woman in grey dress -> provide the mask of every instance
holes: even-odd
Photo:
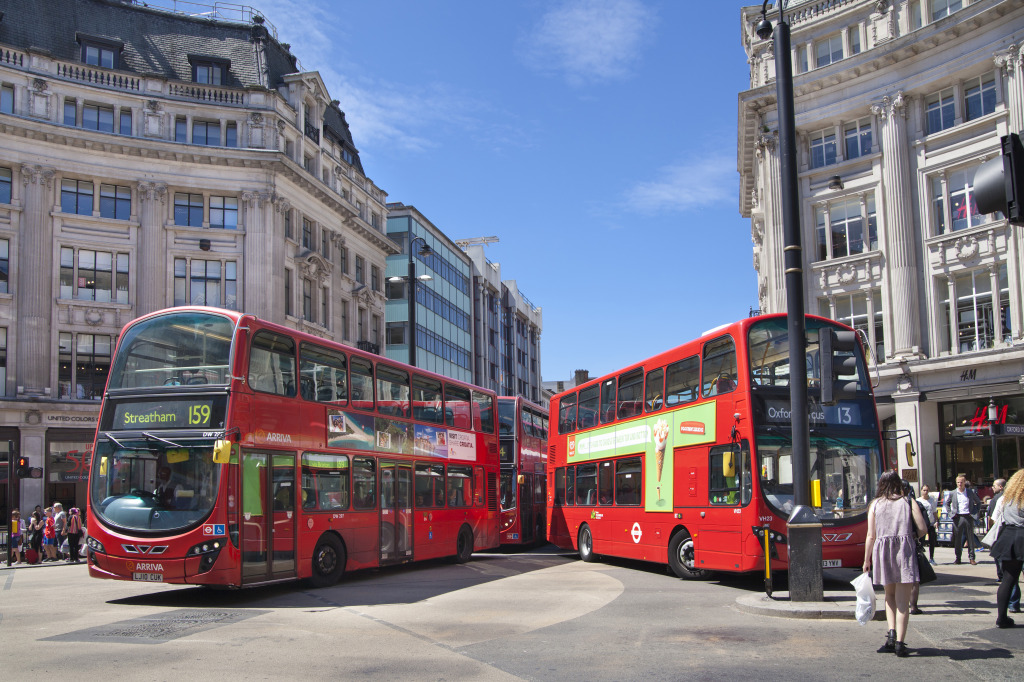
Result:
[[[863,572],[873,570],[872,583],[884,586],[888,631],[885,643],[878,649],[879,653],[893,652],[901,658],[909,654],[904,641],[909,621],[911,593],[914,585],[919,579],[915,538],[923,536],[927,531],[927,524],[917,505],[904,495],[903,481],[895,471],[888,471],[880,478],[876,496],[869,508]]]

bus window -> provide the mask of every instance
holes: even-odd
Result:
[[[560,467],[555,470],[554,489],[554,505],[559,506],[564,505],[565,489],[565,468]]]
[[[383,415],[406,418],[410,416],[410,392],[409,373],[384,364],[378,364],[376,370],[377,397],[376,402],[378,412]]]
[[[738,442],[730,445],[714,447],[709,452],[709,502],[713,505],[729,505],[746,504],[750,499],[751,493],[749,449],[741,448]]]
[[[362,358],[352,357],[350,367],[351,406],[358,409],[372,411],[374,407],[374,395],[373,366],[370,361]]]
[[[541,437],[545,440],[547,440],[549,435],[549,418],[546,414],[541,416],[541,426],[542,430]]]
[[[445,500],[444,484],[445,478],[444,466],[440,464],[434,464],[416,463],[415,468],[415,503],[417,508],[430,508],[443,507]]]
[[[316,453],[303,453],[302,458],[302,509],[338,510],[347,509],[349,505],[349,461],[347,456]]]
[[[495,418],[493,404],[494,401],[492,396],[481,392],[473,391],[473,426],[475,431],[485,433],[494,433],[494,422]]]
[[[449,507],[471,507],[473,496],[472,467],[468,466],[449,466],[447,474],[447,490]]]
[[[292,397],[296,396],[296,366],[294,341],[290,337],[261,330],[253,338],[250,355],[248,383],[253,390]]]
[[[694,401],[699,397],[700,369],[699,359],[695,355],[667,366],[666,376],[666,405],[670,407]]]
[[[642,410],[642,403],[641,394],[643,390],[644,377],[642,367],[620,376],[618,382],[618,401],[617,418],[622,419],[632,417],[640,414]]]
[[[445,383],[445,412],[447,425],[458,429],[469,430],[471,426],[470,397],[472,392],[467,388]]]
[[[634,457],[616,461],[615,482],[615,504],[620,505],[639,505],[641,501],[641,458]]]
[[[614,421],[616,413],[616,380],[613,378],[603,382],[600,389],[600,421],[602,424]]]
[[[583,389],[579,393],[578,426],[580,430],[592,427],[598,425],[599,392],[600,386],[596,384]]]
[[[577,465],[576,486],[576,496],[577,504],[587,506],[592,506],[596,504],[597,483],[596,479],[597,471],[597,467],[596,463],[589,463]]]
[[[412,386],[413,417],[420,421],[438,424],[444,424],[444,413],[442,407],[442,386],[440,381],[423,377],[418,375],[413,375]]]
[[[614,496],[613,490],[614,482],[614,463],[610,461],[600,462],[598,473],[598,503],[602,505],[609,505],[613,504]]]
[[[570,433],[576,430],[577,400],[577,394],[573,393],[568,395],[563,396],[559,404],[558,425],[558,433],[563,434]]]
[[[499,436],[511,438],[517,436],[516,425],[516,401],[512,399],[499,400],[498,407]],[[508,462],[512,461],[510,452]]]
[[[566,472],[564,505],[571,506],[575,505],[575,484],[576,466],[571,467],[567,467]]]
[[[347,371],[345,354],[303,342],[300,347],[300,382],[302,397],[308,400],[344,405],[347,401]]]
[[[520,419],[523,436],[535,436],[531,414],[527,408],[523,407],[521,410]]]
[[[731,336],[722,336],[705,344],[703,354],[703,379],[702,386],[703,396],[707,397],[732,391],[736,388],[737,378],[737,362],[734,342]]]
[[[352,461],[353,491],[353,509],[375,509],[376,468],[374,459],[365,457],[354,457]]]
[[[646,377],[645,398],[645,412],[653,412],[659,410],[663,406],[664,386],[664,370],[660,368],[649,372]]]

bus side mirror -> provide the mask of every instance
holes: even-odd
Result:
[[[912,443],[909,442],[905,444],[905,451],[907,463],[908,467],[914,467],[914,453]]]
[[[722,457],[723,477],[727,479],[735,477],[736,473],[735,460],[735,453],[732,451],[724,451]]]
[[[230,440],[220,439],[215,442],[213,450],[213,462],[217,464],[226,464],[230,462],[231,452],[231,444]]]

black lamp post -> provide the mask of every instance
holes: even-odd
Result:
[[[993,463],[993,482],[999,478],[999,469],[997,445],[997,423],[999,416],[999,410],[993,399],[995,398],[990,398],[988,409],[989,427],[991,439],[991,443]]]
[[[426,243],[424,237],[412,237],[408,244],[408,273],[406,278],[397,277],[391,278],[392,281],[405,279],[407,283],[408,311],[408,335],[407,342],[409,346],[409,366],[416,366],[416,353],[415,332],[416,328],[415,315],[415,290],[417,279],[415,275],[414,248],[415,241],[419,241],[423,243],[419,253],[422,257],[431,254],[432,250]],[[424,278],[429,279],[429,275]]]
[[[823,588],[821,569],[821,522],[810,507],[808,398],[807,394],[805,308],[804,301],[795,123],[795,107],[793,87],[790,29],[783,15],[785,1],[775,0],[779,13],[777,25],[773,27],[767,16],[768,0],[763,1],[760,20],[755,28],[756,35],[764,41],[773,36],[776,71],[777,102],[780,145],[780,180],[784,234],[784,271],[787,300],[787,319],[788,323],[794,508],[788,520],[790,597],[792,601],[823,601]]]

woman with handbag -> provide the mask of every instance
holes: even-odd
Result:
[[[915,541],[919,580],[913,584],[910,600],[910,615],[922,615],[923,613],[918,604],[921,583],[933,582],[936,578],[934,571],[924,551],[923,539],[919,536]],[[904,480],[902,483],[904,495],[910,504],[917,506],[927,525],[927,533],[934,534],[934,527],[929,521],[928,509],[922,501],[915,498],[910,483]]]
[[[909,504],[903,490],[903,482],[896,471],[887,471],[880,477],[876,496],[869,508],[863,572],[872,570],[873,582],[884,586],[888,632],[884,644],[878,649],[878,653],[894,653],[900,658],[910,654],[904,642],[910,616],[910,599],[914,583],[920,581],[915,538],[922,537],[927,531],[927,524],[917,505]]]
[[[990,554],[995,561],[1001,563],[1002,577],[997,593],[997,606],[998,614],[996,624],[1000,629],[1014,627],[1014,620],[1006,615],[1013,592],[1019,589],[1019,579],[1024,561],[1024,469],[1016,472],[1009,480],[1000,499],[1002,515],[997,537],[993,543]]]
[[[40,511],[37,510],[32,513],[28,529],[29,533],[28,542],[28,547],[32,550],[32,554],[26,553],[30,563],[39,563],[43,557],[42,546],[43,540],[44,522]]]

